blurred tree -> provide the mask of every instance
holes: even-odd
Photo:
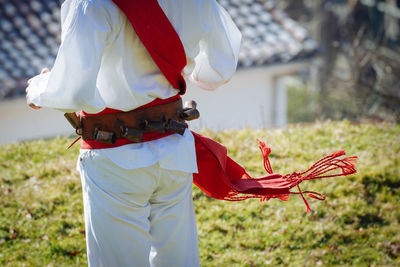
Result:
[[[352,120],[371,119],[386,120],[400,122],[400,0],[282,0],[275,2],[292,17],[309,29],[314,39],[318,41],[320,45],[322,63],[319,69],[319,89],[320,93],[319,114],[322,118],[342,119],[347,118]]]
[[[350,72],[350,81],[343,81],[340,76],[336,75],[330,77],[337,82],[337,85],[346,88],[358,106],[356,109],[360,117],[373,118],[384,120],[389,120],[400,122],[400,35],[399,27],[400,23],[400,4],[394,0],[379,0],[377,1],[349,1],[348,7],[350,11],[344,23],[343,31],[340,36],[342,44],[340,48],[343,55],[347,60]]]

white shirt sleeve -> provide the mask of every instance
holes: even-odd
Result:
[[[108,35],[111,30],[111,25],[105,13],[105,9],[95,2],[86,0],[72,1],[67,0],[63,5],[61,10],[62,18],[62,42],[60,47],[53,67],[51,72],[35,76],[27,89],[27,95],[36,106],[52,108],[68,112],[83,110],[90,113],[95,113],[104,109],[105,105],[96,87],[96,81]]]
[[[215,0],[201,0],[203,5],[202,10],[205,11],[202,15],[201,20],[203,35],[199,43],[198,49],[198,53],[192,61],[189,59],[189,64],[194,64],[192,71],[189,77],[191,81],[202,89],[213,90],[229,81],[236,70],[241,42],[241,34],[229,15]]]

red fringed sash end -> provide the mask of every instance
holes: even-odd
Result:
[[[311,209],[304,195],[305,194],[312,198],[320,200],[325,200],[325,196],[319,193],[311,191],[302,191],[299,185],[302,181],[307,180],[317,179],[341,176],[345,176],[356,173],[355,167],[356,157],[340,158],[346,153],[343,151],[338,151],[318,161],[304,172],[295,172],[286,175],[274,174],[268,157],[272,150],[263,142],[259,141],[259,145],[263,158],[263,164],[268,175],[261,177],[253,178],[237,163],[227,156],[227,151],[224,146],[209,138],[205,137],[193,132],[195,139],[199,173],[194,175],[194,183],[210,196],[219,199],[231,201],[237,201],[252,198],[260,198],[260,202],[274,198],[278,198],[285,201],[289,199],[290,194],[300,194],[307,208],[308,213]],[[294,192],[290,191],[293,187],[297,187],[298,192]]]

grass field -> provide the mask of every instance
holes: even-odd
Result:
[[[241,202],[227,202],[210,199],[195,187],[193,191],[198,227],[201,266],[330,266],[334,265],[349,266],[400,266],[400,126],[385,124],[364,124],[354,125],[348,122],[328,122],[304,126],[294,125],[283,129],[226,131],[218,133],[208,131],[202,133],[220,141],[227,146],[231,157],[245,166],[249,173],[255,176],[263,174],[261,158],[257,145],[257,138],[266,141],[272,148],[270,159],[274,171],[282,174],[305,169],[318,159],[339,149],[345,149],[348,155],[355,155],[359,157],[357,166],[358,174],[349,177],[303,182],[302,190],[313,190],[327,195],[326,201],[308,200],[314,212],[306,214],[304,204],[299,196],[294,196],[287,202],[274,199],[261,203],[255,199]],[[65,149],[72,139],[62,138],[50,140],[0,146],[0,266],[83,266],[87,264],[84,235],[83,210],[81,196],[81,185],[75,166],[78,150],[78,145],[69,150]]]

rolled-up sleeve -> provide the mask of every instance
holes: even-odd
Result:
[[[105,104],[98,92],[96,85],[97,76],[101,64],[102,56],[109,35],[111,30],[111,25],[103,8],[95,4],[95,2],[86,0],[68,1],[62,9],[62,41],[53,67],[51,72],[36,76],[32,79],[27,91],[28,96],[32,102],[37,106],[47,107],[69,112],[81,110],[91,113],[98,112],[105,108]]]
[[[216,1],[204,1],[203,9],[205,16],[202,16],[202,21],[203,35],[199,43],[198,53],[194,59],[194,65],[193,70],[189,77],[191,81],[202,89],[213,90],[229,81],[236,70],[241,42],[241,34],[229,15]]]

